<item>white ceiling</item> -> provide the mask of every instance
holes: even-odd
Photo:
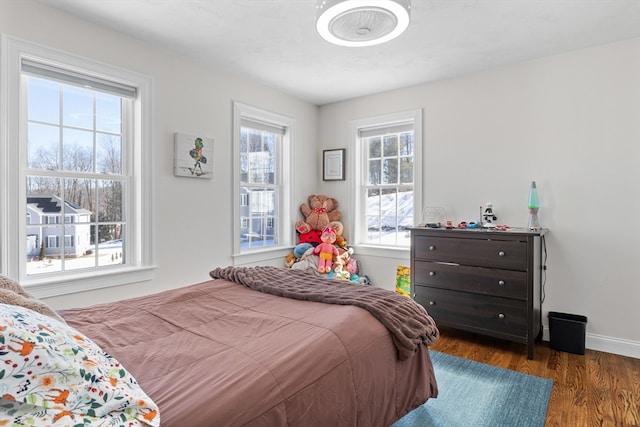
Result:
[[[196,58],[224,71],[253,79],[318,105],[460,75],[609,42],[640,37],[640,0],[412,0],[411,25],[401,37],[383,45],[361,48],[348,48],[331,45],[320,38],[315,31],[315,0],[38,0],[43,3],[173,51]]]

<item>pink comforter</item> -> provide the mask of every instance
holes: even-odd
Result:
[[[438,393],[428,348],[422,344],[408,360],[399,361],[392,337],[387,329],[366,310],[353,306],[294,300],[255,291],[220,278],[192,286],[143,297],[62,312],[68,323],[83,332],[116,358],[129,370],[149,396],[159,405],[163,427],[260,426],[387,426]]]

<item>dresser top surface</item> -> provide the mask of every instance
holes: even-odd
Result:
[[[542,228],[534,231],[524,227],[514,227],[503,230],[499,230],[487,228],[457,228],[447,229],[443,227],[438,228],[424,227],[409,227],[409,231],[426,231],[436,233],[441,233],[444,235],[470,235],[468,234],[495,236],[501,235],[522,236],[542,236],[548,233],[550,230]]]

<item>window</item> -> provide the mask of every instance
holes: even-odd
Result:
[[[355,208],[356,216],[355,236],[357,244],[381,247],[408,248],[410,243],[410,234],[408,228],[419,222],[421,184],[421,147],[422,143],[421,128],[421,109],[409,112],[394,114],[351,122],[350,131],[357,159],[356,172]]]
[[[234,103],[234,148],[237,171],[234,178],[236,195],[235,200],[235,229],[234,254],[241,254],[278,249],[291,245],[290,218],[290,190],[291,149],[293,137],[294,123],[292,119],[239,103]]]
[[[2,191],[2,223],[1,270],[32,288],[38,296],[47,296],[149,279],[152,265],[151,222],[151,162],[144,162],[143,153],[150,148],[151,81],[149,77],[100,64],[3,36],[2,92],[7,94],[6,122],[8,138],[1,141],[5,148],[7,177]],[[24,218],[28,220],[13,222],[12,218]],[[19,227],[6,227],[17,222]]]
[[[59,236],[53,235],[54,236],[49,235],[48,237],[47,235],[47,248],[58,248],[59,246]]]

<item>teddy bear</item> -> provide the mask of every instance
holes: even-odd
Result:
[[[313,251],[313,253],[319,255],[319,258],[317,271],[319,272],[330,273],[333,261],[333,257],[339,255],[337,247],[333,243],[335,242],[336,234],[333,228],[327,226],[323,231],[321,237],[322,241]]]
[[[311,230],[323,230],[328,226],[331,221],[338,221],[341,216],[341,212],[337,209],[338,203],[336,199],[328,197],[325,195],[310,195],[308,199],[308,205],[303,203],[300,207],[301,212],[305,218],[305,223],[308,224]]]
[[[315,230],[311,229],[310,225],[303,221],[299,220],[295,224],[296,231],[298,234],[298,244],[309,243],[315,246],[321,242],[320,236],[323,230]]]

